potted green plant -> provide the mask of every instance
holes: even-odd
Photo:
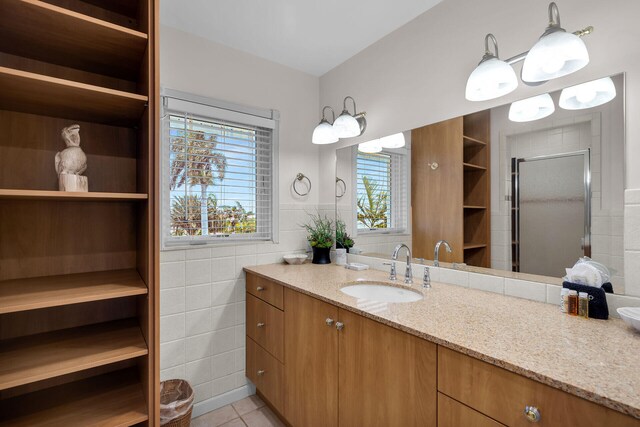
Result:
[[[312,263],[317,264],[327,264],[331,263],[330,256],[330,250],[333,245],[334,237],[333,222],[325,216],[320,216],[320,214],[310,214],[310,220],[308,223],[303,225],[308,234],[307,239],[313,251],[313,256]]]
[[[354,241],[348,234],[346,230],[346,225],[344,221],[340,219],[336,219],[336,248],[342,248],[346,249],[347,254],[350,248],[354,246]]]

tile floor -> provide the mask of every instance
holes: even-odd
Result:
[[[258,396],[253,395],[193,419],[191,423],[191,427],[284,427],[284,425],[277,417],[264,403]]]

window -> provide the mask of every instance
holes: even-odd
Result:
[[[163,197],[162,201],[163,219],[163,241],[165,246],[253,240],[274,240],[274,234],[277,224],[274,219],[275,189],[274,165],[277,153],[277,119],[271,118],[278,113],[272,111],[262,112],[262,116],[240,111],[241,107],[222,108],[212,101],[171,91],[164,91],[163,132]],[[256,113],[262,110],[249,110]]]
[[[371,154],[357,152],[356,161],[356,210],[357,214],[356,219],[358,233],[367,232],[405,232],[407,225],[407,190],[406,155],[397,153],[386,152]]]

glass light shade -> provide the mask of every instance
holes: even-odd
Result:
[[[356,119],[350,114],[346,110],[334,121],[333,126],[338,137],[339,138],[346,138],[355,137],[360,135],[360,125]]]
[[[405,139],[403,133],[399,133],[391,135],[381,138],[379,141],[381,148],[385,148],[390,149],[400,148],[405,146]]]
[[[512,103],[509,110],[509,119],[514,122],[527,122],[541,119],[550,115],[556,110],[552,99],[549,94],[544,94]]]
[[[604,104],[612,100],[616,97],[616,89],[611,77],[607,77],[563,89],[560,96],[559,102],[559,106],[564,109],[571,110],[587,109]]]
[[[312,143],[321,145],[322,144],[329,144],[333,143],[338,142],[339,138],[336,134],[334,127],[328,122],[326,120],[322,120],[318,126],[314,129],[312,137]]]
[[[377,140],[372,140],[358,145],[358,151],[365,153],[378,153],[382,151],[382,147],[379,139],[375,139]]]
[[[465,94],[467,100],[474,101],[482,101],[497,98],[511,92],[517,88],[518,82],[516,74],[512,67],[504,61],[497,58],[492,58],[480,63],[474,70],[469,77],[467,82]]]
[[[589,56],[586,46],[579,36],[559,30],[542,36],[529,52],[525,59],[522,70],[522,79],[527,82],[542,82],[567,75],[579,70],[589,63]]]

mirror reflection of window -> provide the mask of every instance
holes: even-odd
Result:
[[[387,152],[375,153],[366,153],[358,152],[356,158],[355,179],[356,185],[355,209],[356,213],[356,222],[358,233],[386,231],[387,232],[401,232],[405,230],[407,222],[406,191],[407,186],[406,167],[406,156],[400,154]]]

